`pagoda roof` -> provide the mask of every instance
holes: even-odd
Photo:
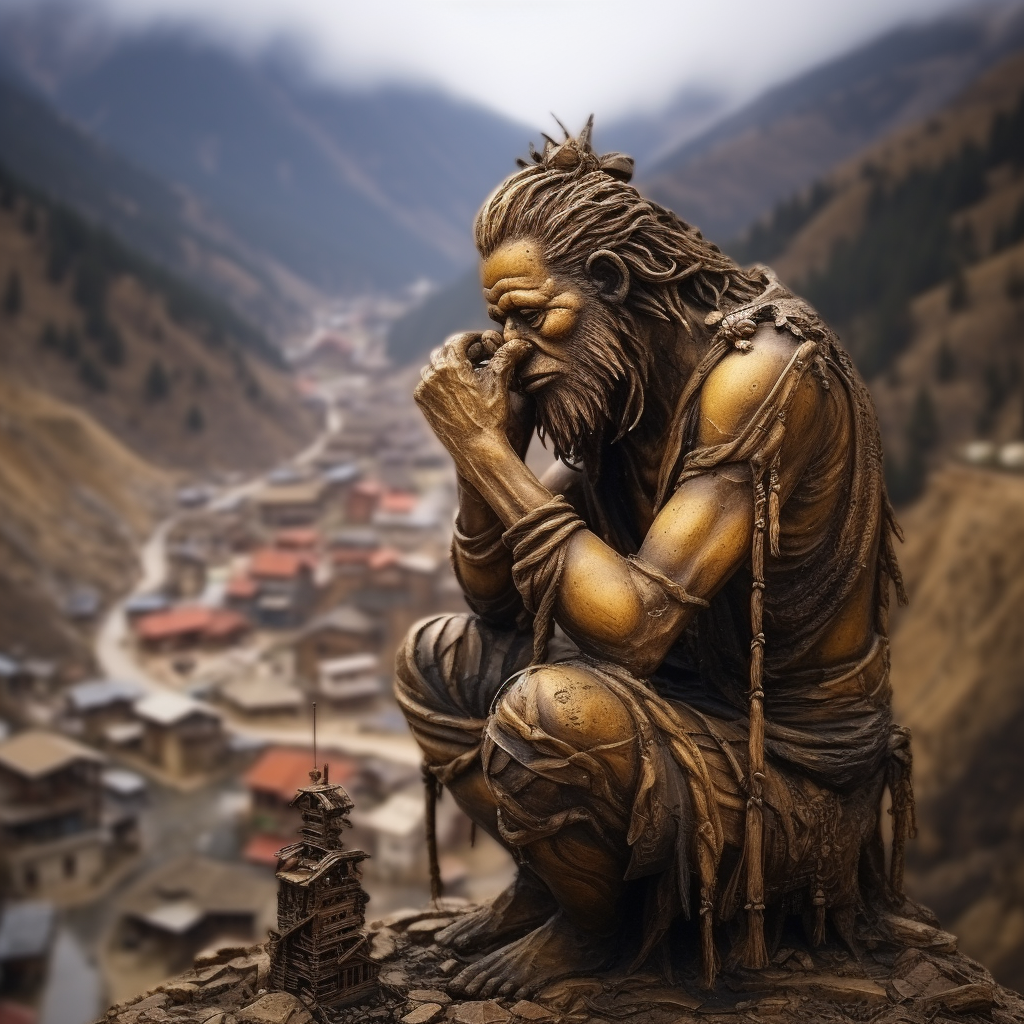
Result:
[[[277,878],[302,886],[308,885],[319,879],[340,863],[347,862],[357,862],[367,859],[368,855],[364,852],[359,850],[349,851],[329,851],[321,858],[313,868],[301,868],[277,872]],[[279,859],[286,859],[290,854],[304,852],[306,844],[299,842],[286,847],[279,851],[277,855]]]
[[[299,805],[305,802],[317,802],[325,810],[335,810],[347,813],[354,805],[346,790],[339,784],[333,783],[327,784],[320,783],[300,788],[291,802],[291,806]]]

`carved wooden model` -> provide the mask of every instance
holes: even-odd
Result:
[[[320,770],[311,771],[311,785],[300,788],[292,804],[301,808],[300,840],[278,851],[278,931],[271,933],[269,949],[271,956],[270,987],[299,995],[324,1008],[365,1001],[377,992],[378,965],[369,958],[364,926],[364,911],[368,898],[361,884],[358,865],[368,856],[360,850],[343,851],[341,837],[353,805],[343,786],[328,783],[328,767],[325,763],[322,782]]]
[[[414,396],[458,470],[460,502],[451,556],[473,615],[441,615],[416,624],[399,654],[397,692],[434,784],[446,786],[473,820],[513,852],[520,870],[511,890],[438,937],[458,950],[495,949],[462,971],[455,986],[472,995],[529,993],[553,978],[646,959],[665,948],[671,926],[699,950],[704,984],[712,984],[723,952],[749,968],[763,967],[788,915],[802,915],[814,943],[831,927],[850,942],[857,913],[901,901],[903,842],[913,829],[908,735],[891,721],[886,614],[891,583],[902,597],[875,415],[865,386],[830,328],[765,267],[742,269],[687,224],[630,187],[631,159],[592,152],[589,123],[579,137],[548,145],[490,195],[474,225],[485,298],[499,331],[454,336],[434,352]],[[541,480],[522,461],[535,428],[560,460]],[[880,811],[885,786],[892,792],[895,839],[890,877],[885,878]]]

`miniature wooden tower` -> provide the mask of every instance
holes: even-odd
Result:
[[[329,783],[327,763],[322,772],[316,767],[314,703],[314,769],[310,772],[311,784],[300,788],[291,805],[301,808],[300,840],[278,851],[278,930],[270,935],[270,987],[311,999],[324,1008],[366,1001],[377,989],[378,965],[370,959],[364,927],[364,910],[369,898],[361,886],[359,865],[368,855],[359,850],[343,850],[341,836],[353,804],[343,786]]]

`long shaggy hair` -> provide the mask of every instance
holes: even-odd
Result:
[[[680,324],[689,333],[694,315],[747,301],[763,288],[758,278],[747,273],[694,228],[629,185],[633,161],[622,154],[595,155],[590,145],[592,118],[578,137],[567,136],[560,145],[549,138],[542,154],[530,147],[534,162],[503,181],[482,205],[474,225],[476,247],[484,260],[505,242],[529,238],[541,244],[546,264],[557,275],[570,277],[592,293],[577,334],[573,372],[537,396],[541,433],[551,439],[555,456],[572,462],[602,442],[612,424],[618,425],[613,441],[627,432],[643,413],[645,391],[655,356],[644,341],[638,320],[643,316]],[[622,260],[630,274],[629,292],[621,306],[600,302],[587,274],[587,261],[599,250],[610,250]]]

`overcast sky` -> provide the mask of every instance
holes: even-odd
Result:
[[[74,4],[97,3],[118,23],[142,27],[159,20],[199,25],[240,47],[257,49],[283,36],[301,44],[320,73],[357,83],[401,79],[435,83],[533,125],[547,123],[550,110],[575,123],[595,108],[606,117],[641,108],[653,109],[685,84],[704,84],[723,89],[737,99],[835,55],[896,24],[923,19],[966,4],[959,0],[558,0],[73,0]]]

